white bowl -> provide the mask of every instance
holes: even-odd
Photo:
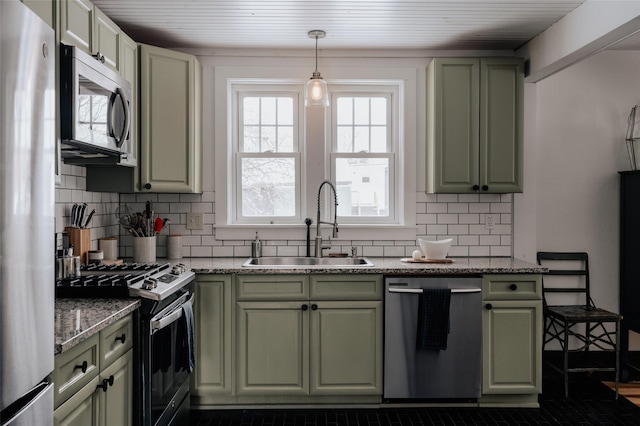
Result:
[[[421,248],[421,250],[427,259],[445,259],[452,242],[451,238],[442,240],[431,241],[420,239],[418,240]]]

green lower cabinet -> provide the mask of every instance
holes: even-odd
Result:
[[[99,396],[95,389],[100,382],[99,377],[94,377],[90,382],[74,394],[54,411],[54,426],[84,426],[99,425]]]
[[[335,301],[311,302],[311,391],[311,395],[338,395],[343,394],[366,395],[378,395],[382,393],[382,301],[353,301],[345,302]]]
[[[236,307],[236,335],[237,346],[236,395],[306,395],[309,391],[308,343],[309,335],[309,326],[308,301],[299,302],[237,302]]]
[[[52,374],[54,385],[54,419],[55,425],[108,426],[112,425],[131,426],[133,419],[133,380],[132,315],[128,315],[111,324],[101,331],[55,357],[55,368]]]
[[[191,389],[192,401],[193,405],[220,403],[222,398],[232,395],[232,308],[231,285],[232,277],[228,275],[198,275],[196,278],[195,299],[194,303],[196,364],[194,372],[191,376]]]
[[[107,426],[113,425],[126,426],[131,426],[133,417],[133,391],[132,387],[133,379],[133,350],[131,349],[115,361],[100,374],[101,384],[106,380],[108,385],[106,391],[102,388],[95,390],[99,394],[102,420],[100,425]]]
[[[235,393],[240,403],[353,403],[379,402],[382,394],[383,315],[382,300],[382,275],[315,275],[240,275],[235,277],[234,333],[235,345]]]
[[[483,280],[483,379],[481,405],[538,406],[537,396],[542,390],[542,344],[543,318],[540,275],[500,275],[490,276],[486,275]]]

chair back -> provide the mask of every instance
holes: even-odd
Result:
[[[585,305],[591,307],[595,307],[590,295],[590,290],[588,256],[586,252],[537,252],[537,258],[538,264],[549,268],[548,272],[543,274],[543,299],[545,306],[564,305]]]

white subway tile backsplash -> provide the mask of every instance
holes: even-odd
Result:
[[[438,214],[447,213],[447,203],[427,203],[426,207],[426,211],[427,213]]]
[[[166,235],[173,234],[183,235],[183,257],[250,257],[250,240],[217,240],[215,232],[216,217],[215,210],[215,192],[209,191],[199,194],[169,194],[139,193],[135,194],[93,193],[85,190],[86,176],[84,167],[62,165],[63,185],[56,188],[56,231],[60,232],[69,221],[71,203],[89,203],[88,211],[95,207],[97,212],[92,221],[92,239],[97,248],[97,239],[106,236],[119,235],[120,256],[132,257],[132,240],[116,222],[114,213],[119,204],[127,204],[133,212],[144,210],[146,200],[154,201],[154,214],[170,221],[158,239],[158,256],[166,254]],[[433,239],[454,238],[454,244],[450,250],[450,256],[510,256],[512,249],[512,206],[513,198],[511,194],[426,194],[420,191],[416,196],[415,218],[416,240],[359,240],[335,242],[329,251],[351,253],[351,246],[357,247],[359,255],[373,257],[407,257],[418,247],[417,238]],[[281,240],[263,241],[263,256],[306,256],[306,241],[302,238],[298,240]],[[186,230],[186,212],[203,212],[204,230]],[[485,220],[488,213],[493,215],[495,225],[492,230],[485,227]]]

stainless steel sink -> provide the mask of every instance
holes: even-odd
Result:
[[[309,257],[261,257],[259,258],[250,258],[242,264],[243,267],[254,267],[259,266],[263,267],[268,266],[287,267],[323,265],[338,267],[369,267],[374,265],[367,257],[325,257],[321,258]]]

